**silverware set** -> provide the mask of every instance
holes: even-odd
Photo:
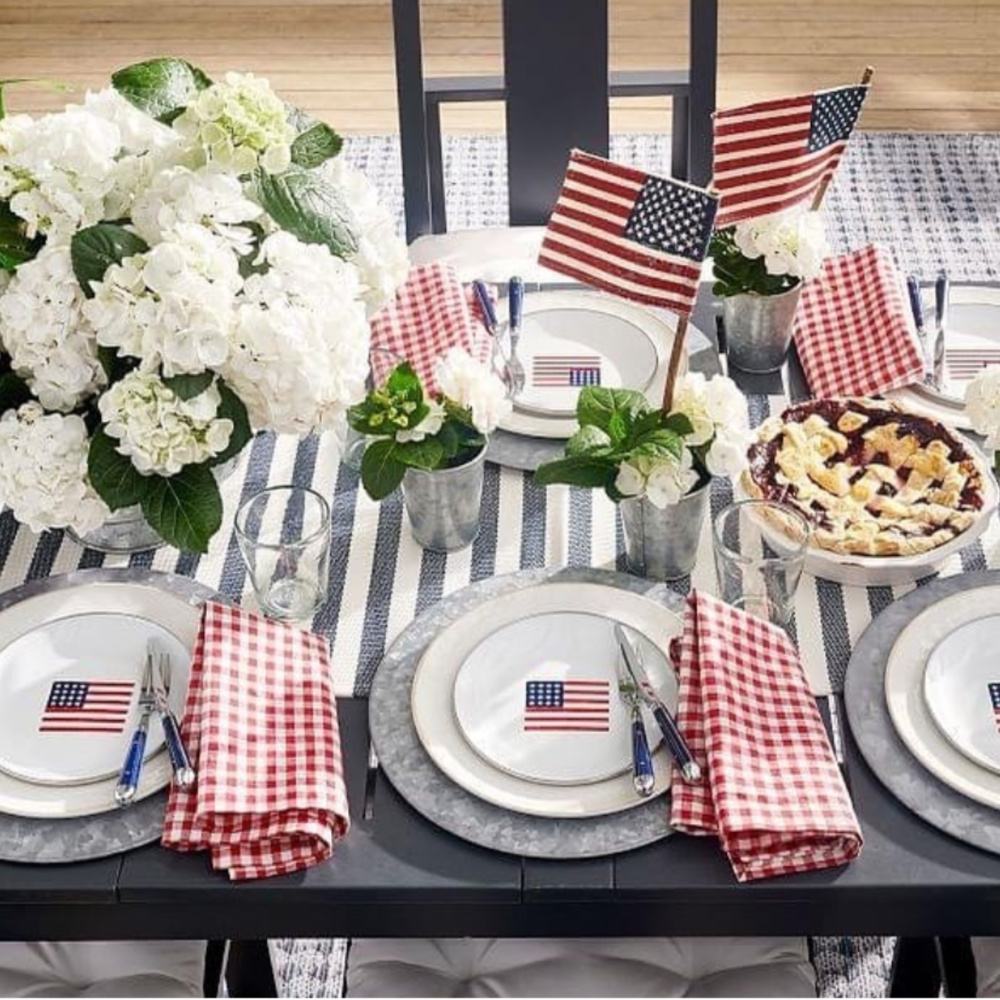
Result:
[[[652,793],[655,783],[654,769],[641,709],[644,704],[648,707],[661,731],[666,745],[686,782],[693,783],[701,780],[701,769],[695,760],[669,709],[658,696],[643,663],[641,651],[637,649],[625,629],[617,623],[614,630],[621,654],[618,666],[618,689],[620,698],[632,714],[633,784],[638,795],[647,796]]]
[[[126,807],[134,801],[144,761],[150,717],[154,711],[158,714],[163,730],[164,739],[172,765],[174,783],[180,788],[191,788],[195,783],[196,775],[181,737],[179,724],[169,705],[172,665],[169,655],[150,639],[147,648],[139,699],[140,718],[130,743],[114,794],[115,803],[120,807]]]
[[[498,362],[499,372],[511,399],[523,392],[526,377],[523,365],[517,354],[517,349],[522,326],[524,297],[524,281],[516,275],[508,281],[508,295],[509,320],[506,327],[506,336],[503,335],[492,298],[486,285],[482,280],[474,281],[473,286],[483,324],[493,341],[494,363]]]
[[[945,378],[945,342],[950,284],[946,273],[942,271],[938,275],[935,282],[935,315],[933,332],[926,328],[920,285],[914,274],[907,277],[907,288],[911,309],[920,339],[923,346],[928,373],[926,379],[938,391],[943,389]]]

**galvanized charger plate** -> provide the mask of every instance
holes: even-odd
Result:
[[[996,854],[1000,854],[1000,813],[965,797],[934,777],[912,755],[896,732],[888,710],[884,686],[886,666],[892,650],[903,631],[915,617],[942,599],[974,588],[1000,585],[1000,571],[958,575],[932,582],[911,592],[888,607],[868,626],[855,647],[848,666],[844,694],[846,712],[853,736],[868,764],[886,787],[915,814],[930,824],[957,839]]]
[[[159,839],[162,834],[167,795],[163,791],[122,810],[115,809],[98,815],[68,819],[29,819],[0,813],[0,860],[29,863],[63,863],[96,859],[124,852]],[[33,582],[5,593],[0,598],[0,612],[37,595],[95,583],[133,584],[156,588],[196,606],[217,596],[210,589],[188,578],[139,568],[81,570]]]
[[[663,585],[617,573],[593,569],[524,570],[475,583],[447,597],[411,624],[388,650],[375,675],[369,698],[370,732],[380,765],[393,785],[417,811],[445,830],[482,847],[522,856],[566,860],[607,855],[631,850],[670,836],[669,800],[665,795],[622,813],[590,819],[549,819],[512,812],[483,801],[451,781],[434,764],[419,741],[411,716],[410,695],[414,673],[425,648],[439,631],[477,605],[501,595],[550,581],[599,583],[646,595],[680,614],[685,600]]]

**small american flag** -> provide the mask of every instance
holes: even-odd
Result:
[[[993,683],[988,684],[993,711],[994,718],[998,731],[1000,731],[1000,683]]]
[[[526,686],[524,728],[525,732],[605,732],[609,730],[610,697],[609,682],[601,680],[561,681],[527,681]]]
[[[690,315],[698,289],[702,261],[706,255],[718,202],[717,197],[696,186],[651,175],[574,149],[571,154],[564,184],[549,220],[538,259],[540,264],[584,283],[642,303],[666,308],[684,316]]]
[[[981,348],[947,348],[945,357],[948,374],[951,380],[955,382],[972,381],[984,368],[1000,365],[1000,349]]]
[[[123,730],[129,715],[135,683],[130,681],[86,681],[60,680],[53,683],[39,726],[40,732],[95,732],[118,733]]]
[[[869,89],[868,84],[847,86],[795,97],[773,100],[718,112],[714,119],[714,164],[713,187],[719,191],[723,199],[715,222],[720,229],[744,220],[778,212],[810,199],[822,182],[834,175],[860,113]]]
[[[537,387],[581,387],[601,385],[601,359],[597,356],[560,356],[538,355],[533,358],[532,367],[532,384]]]

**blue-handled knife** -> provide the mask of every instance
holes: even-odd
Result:
[[[618,680],[618,692],[622,701],[630,712],[631,724],[631,731],[633,787],[639,796],[648,797],[653,792],[655,785],[655,774],[644,721],[642,715],[642,697],[637,684],[624,663],[620,659],[617,670]]]
[[[950,283],[946,273],[942,270],[935,281],[935,321],[936,327],[934,347],[932,358],[933,362],[933,377],[935,386],[940,389],[944,386],[945,366],[945,341]]]
[[[170,707],[168,698],[172,676],[172,665],[168,654],[151,641],[148,648],[153,667],[153,685],[157,709],[162,726],[165,741],[173,770],[174,782],[179,788],[189,788],[195,783],[196,775],[182,739],[178,722]]]
[[[115,804],[123,808],[129,806],[134,799],[141,774],[148,735],[149,718],[156,706],[156,700],[152,678],[153,666],[148,650],[139,698],[140,720],[132,737],[114,794]]]
[[[620,646],[626,667],[643,699],[649,707],[662,733],[666,744],[676,762],[684,780],[690,783],[701,781],[701,768],[695,760],[669,709],[656,694],[645,669],[626,631],[620,624],[615,624],[615,634]]]
[[[498,319],[494,305],[486,285],[482,280],[475,280],[472,285],[483,323],[493,342],[493,363],[507,388],[508,396],[513,396],[513,386],[509,362],[503,355],[499,334]]]
[[[510,375],[512,396],[516,396],[523,391],[526,379],[525,370],[517,354],[517,350],[520,337],[523,316],[524,294],[524,280],[517,276],[513,276],[509,281],[508,288],[508,298],[509,324],[508,328],[509,350],[508,368]]]

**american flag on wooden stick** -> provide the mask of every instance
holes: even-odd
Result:
[[[867,84],[846,86],[796,97],[768,101],[715,113],[713,185],[723,199],[715,223],[719,228],[793,207],[812,198],[819,187],[834,175],[860,113],[869,88]]]
[[[698,289],[702,262],[707,252],[718,202],[716,195],[686,183],[659,177],[575,149],[571,154],[564,184],[550,218],[538,259],[541,264],[584,283],[639,302],[670,309],[682,316],[690,315]]]

